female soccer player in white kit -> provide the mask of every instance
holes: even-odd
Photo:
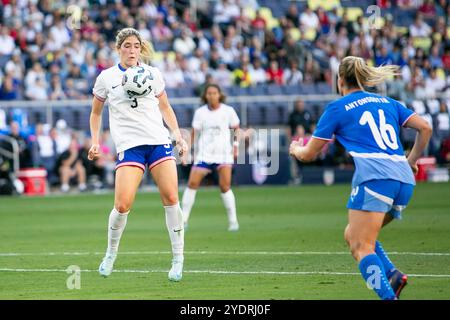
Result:
[[[185,226],[187,226],[191,210],[195,201],[196,193],[204,177],[213,170],[217,170],[219,178],[219,185],[221,192],[221,196],[228,215],[228,231],[238,231],[239,227],[236,211],[235,197],[231,188],[232,167],[234,160],[238,154],[238,146],[237,134],[233,135],[233,142],[231,142],[231,130],[238,130],[240,122],[235,110],[230,106],[224,104],[225,97],[218,85],[214,84],[210,84],[206,86],[202,95],[202,101],[204,105],[195,111],[192,123],[192,140],[194,143],[196,137],[198,138],[196,151],[194,157],[194,164],[191,170],[187,187],[184,192],[182,202]]]
[[[388,224],[394,219],[400,219],[402,211],[407,205],[412,195],[415,183],[413,172],[417,171],[417,162],[433,133],[427,122],[418,115],[393,99],[364,91],[364,86],[374,86],[383,82],[397,72],[398,66],[369,67],[361,57],[350,56],[343,59],[339,67],[338,88],[343,97],[330,103],[321,117],[313,136],[305,147],[299,142],[292,142],[289,153],[301,161],[311,161],[317,156],[325,144],[335,136],[352,156],[355,163],[355,170],[352,183],[352,189],[348,203],[348,224],[345,230],[344,236],[354,258],[359,264],[360,272],[367,285],[375,291],[382,300],[398,299],[401,292],[407,281],[407,276],[396,268],[377,239],[382,227]],[[415,144],[406,158],[400,139],[400,130],[402,126],[418,130]]]
[[[172,266],[168,275],[169,280],[178,281],[182,279],[184,238],[182,214],[178,198],[178,184],[175,158],[172,153],[172,148],[169,131],[164,127],[163,119],[171,131],[179,150],[180,155],[187,151],[187,145],[181,136],[175,115],[164,89],[165,85],[163,78],[159,70],[143,63],[149,61],[152,51],[150,43],[142,39],[138,31],[132,28],[125,28],[120,31],[116,38],[116,45],[120,58],[120,63],[103,71],[97,78],[93,91],[94,95],[90,120],[92,143],[88,156],[91,161],[99,158],[99,137],[102,110],[106,99],[109,103],[109,111],[110,131],[116,147],[118,158],[116,167],[115,196],[114,206],[109,216],[108,231],[108,245],[105,257],[99,267],[99,273],[105,277],[111,274],[118,250],[120,238],[125,228],[128,216],[144,173],[147,167],[159,189],[161,199],[165,209],[166,221],[173,252]],[[123,73],[128,68],[137,65],[149,69],[153,77],[151,91],[147,96],[130,99],[121,86]]]

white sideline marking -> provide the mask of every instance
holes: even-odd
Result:
[[[295,271],[291,272],[285,271],[236,271],[214,270],[185,270],[184,273],[197,273],[239,275],[251,274],[254,275],[323,275],[356,275],[360,276],[360,273],[344,272],[308,271]],[[4,268],[0,268],[0,272],[62,272],[66,273],[68,271],[65,269],[22,269]],[[122,270],[115,270],[112,272],[119,273],[167,273],[169,270],[161,270],[157,269],[151,270],[133,270],[126,269]],[[408,274],[409,277],[417,277],[440,278],[450,278],[450,275],[440,274]],[[98,270],[92,270],[87,269],[79,271],[83,272],[98,272]]]
[[[303,252],[287,251],[214,251],[185,251],[184,253],[188,255],[350,255],[350,252],[323,252],[307,251]],[[96,255],[104,255],[104,252],[52,252],[30,253],[0,253],[0,257],[17,256],[73,256]],[[424,256],[450,256],[450,253],[444,252],[389,252],[389,255],[401,255]],[[120,255],[148,255],[167,254],[171,254],[171,251],[129,251],[127,252],[119,252]]]

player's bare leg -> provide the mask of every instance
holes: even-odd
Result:
[[[124,166],[116,169],[115,196],[114,207],[110,213],[108,225],[108,246],[105,257],[99,267],[99,272],[102,276],[106,277],[111,274],[118,250],[120,240],[127,222],[127,218],[135,198],[135,195],[142,179],[143,175],[143,170],[137,167],[129,166]]]
[[[359,268],[366,283],[369,286],[378,294],[381,299],[396,299],[395,294],[389,282],[382,262],[375,252],[376,241],[385,219],[385,213],[381,212],[373,212],[349,209],[349,223],[345,230],[345,238],[350,248],[352,255],[359,264]]]

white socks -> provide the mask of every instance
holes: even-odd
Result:
[[[166,218],[166,224],[170,239],[172,247],[172,251],[174,258],[183,258],[184,242],[184,236],[183,215],[182,211],[180,207],[179,203],[171,206],[164,206],[165,210]]]
[[[184,223],[187,224],[190,214],[192,208],[195,201],[197,190],[186,187],[186,188],[183,194],[182,201],[182,207],[184,219]]]
[[[108,232],[108,244],[107,253],[116,253],[118,250],[120,239],[125,228],[129,211],[124,213],[119,213],[114,207],[111,212],[109,217]]]
[[[227,212],[229,224],[233,224],[237,223],[236,206],[235,201],[235,197],[231,189],[226,192],[221,194],[222,199]]]

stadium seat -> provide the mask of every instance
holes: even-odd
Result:
[[[436,74],[437,78],[444,80],[446,79],[445,71],[441,68],[437,68],[439,69],[436,69]]]
[[[340,0],[308,0],[308,7],[315,11],[319,7],[321,7],[325,9],[325,11],[329,11],[336,7],[341,7],[341,3]]]
[[[254,19],[256,15],[256,11],[251,7],[248,6],[244,8],[243,13],[244,16],[252,20]]]
[[[435,99],[430,99],[426,101],[426,103],[428,107],[429,112],[431,115],[435,115],[435,114],[439,113],[440,107],[440,105],[439,100]]]
[[[284,94],[289,95],[297,95],[301,93],[301,90],[299,85],[291,85],[287,86],[284,86],[282,87],[283,91]]]
[[[316,38],[317,33],[315,29],[309,28],[311,29],[307,29],[304,34],[304,38],[309,41],[313,42]]]
[[[415,37],[417,38],[413,38],[413,46],[416,48],[421,48],[425,50],[426,51],[428,51],[431,46],[432,42],[432,39],[429,37]]]
[[[279,26],[279,22],[278,19],[273,17],[271,9],[267,7],[261,7],[259,10],[261,16],[266,22],[266,28],[267,30],[271,30],[276,27]]]
[[[176,95],[178,97],[193,97],[194,95],[193,88],[191,87],[180,87],[175,89]]]
[[[293,27],[295,28],[290,28],[288,31],[289,35],[291,36],[294,41],[296,41],[300,40],[301,36],[301,32],[300,32],[299,28],[297,28]]]
[[[303,94],[316,94],[316,91],[315,84],[308,84],[302,83],[300,87],[300,92]]]
[[[255,126],[264,124],[265,121],[264,116],[263,108],[258,104],[254,103],[247,105],[247,125],[250,126]]]
[[[364,12],[361,7],[347,7],[345,9],[347,13],[348,20],[353,22],[356,21],[359,16],[364,16]],[[344,7],[343,9],[342,7],[338,9],[338,16],[342,17],[342,16],[344,12]]]
[[[266,90],[267,86],[265,85],[257,85],[255,86],[249,87],[248,90],[249,94],[252,95],[257,96],[261,96],[266,94]]]
[[[328,83],[324,82],[320,82],[316,84],[316,92],[319,94],[331,94],[332,92],[331,86]]]
[[[282,87],[279,85],[273,84],[271,84],[267,86],[266,93],[269,95],[281,95],[282,93]]]

